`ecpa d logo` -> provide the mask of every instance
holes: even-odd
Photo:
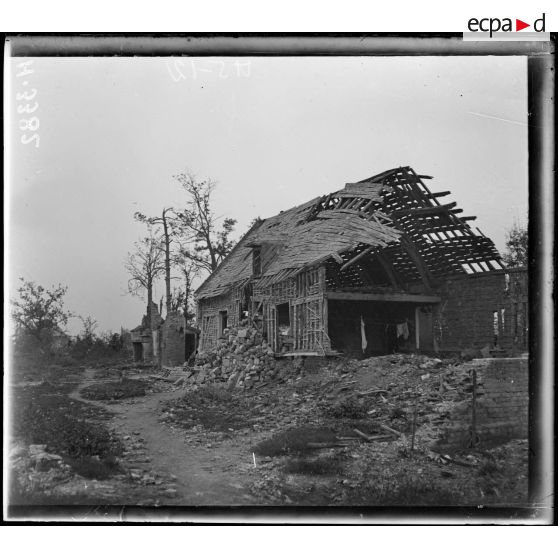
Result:
[[[519,19],[515,18],[515,29],[514,27],[512,18],[471,18],[468,22],[468,30],[471,32],[480,32],[489,33],[492,38],[493,33],[504,32],[518,32],[531,26],[532,25]],[[541,17],[533,21],[532,27],[535,32],[545,32],[545,13],[543,13]]]

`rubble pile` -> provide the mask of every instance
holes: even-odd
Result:
[[[276,359],[274,380],[267,380],[274,357],[265,353],[267,348],[256,331],[241,327],[240,331],[230,328],[226,341],[199,361],[199,370],[205,370],[205,385],[187,391],[183,398],[169,400],[161,410],[162,420],[172,427],[183,430],[190,445],[213,451],[219,446],[239,451],[239,460],[257,477],[251,488],[254,494],[274,504],[303,503],[307,505],[322,505],[379,502],[403,504],[442,502],[487,502],[501,500],[502,494],[512,499],[524,498],[526,482],[525,441],[509,442],[499,463],[484,449],[439,445],[440,440],[457,419],[468,424],[471,420],[470,405],[473,394],[471,364],[459,358],[440,359],[418,354],[393,354],[362,359],[300,357],[295,366],[290,357]],[[338,465],[338,470],[324,474],[310,473],[322,462]],[[503,474],[505,461],[510,461],[515,472],[511,483]],[[225,390],[227,384],[253,388],[248,390]],[[256,357],[262,357],[255,374],[251,374]],[[279,379],[283,365],[287,371],[285,380]],[[211,375],[220,383],[208,385]],[[327,430],[331,436],[325,440],[320,434]]]
[[[456,408],[470,400],[472,388],[470,370],[457,359],[441,359],[411,354],[394,354],[357,361],[347,361],[335,365],[342,374],[337,382],[332,382],[321,391],[319,401],[321,408],[325,404],[347,407],[347,401],[354,401],[367,410],[366,414],[369,420],[386,424],[406,434],[411,431],[413,420],[416,424],[417,436],[427,447],[433,443],[451,421],[451,415]]]
[[[284,379],[300,373],[303,363],[301,358],[295,358],[291,360],[279,360],[274,357],[274,352],[258,330],[246,325],[238,327],[232,327],[224,330],[224,336],[219,342],[218,346],[210,351],[198,354],[196,358],[196,364],[189,379],[191,383],[226,382],[229,389],[235,387],[247,389],[256,385],[278,379]]]
[[[361,420],[365,434],[380,436],[387,426],[402,436],[411,436],[424,447],[453,447],[451,440],[444,442],[446,435],[456,429],[465,432],[465,441],[455,445],[469,444],[466,431],[471,422],[472,378],[470,364],[459,358],[441,359],[419,354],[399,353],[357,360],[340,357],[320,359],[319,364],[311,357],[276,357],[266,342],[255,328],[242,326],[227,329],[219,345],[211,351],[198,356],[197,365],[189,371],[188,384],[197,386],[210,384],[237,391],[250,391],[242,397],[249,397],[252,416],[249,421],[253,430],[296,427],[301,424],[320,424],[332,420]],[[193,415],[187,422],[196,423]],[[184,385],[184,378],[178,380]]]
[[[47,495],[53,492],[57,486],[66,483],[74,476],[69,465],[65,463],[60,455],[47,452],[47,444],[34,444],[28,445],[20,441],[13,442],[9,454],[9,467],[11,478],[10,488],[12,498],[17,502],[19,497],[27,498],[35,493],[43,493]]]
[[[266,431],[270,433],[303,425],[319,426],[329,422],[359,420],[359,428],[374,434],[380,423],[409,436],[415,419],[418,441],[428,446],[438,438],[442,430],[451,420],[450,414],[462,401],[470,399],[471,382],[469,371],[457,360],[442,360],[421,355],[395,354],[361,360],[338,358],[324,361],[314,372],[304,359],[276,359],[268,353],[261,355],[267,348],[254,330],[240,328],[240,337],[235,330],[219,348],[201,357],[198,369],[191,377],[192,383],[205,384],[204,389],[212,389],[209,382],[222,386],[253,387],[248,394],[237,393],[227,405],[219,401],[204,406],[204,411],[238,414],[246,424],[247,431]],[[196,423],[196,411],[189,402],[171,401],[165,411],[166,420],[190,426]],[[185,408],[191,415],[187,420],[178,419]],[[206,421],[199,416],[200,427]]]
[[[225,329],[225,336],[217,347],[198,356],[194,367],[189,369],[186,383],[197,385],[217,384],[228,388],[255,389],[250,398],[254,410],[258,410],[260,423],[256,429],[269,427],[272,423],[282,427],[310,423],[320,423],[326,418],[340,417],[365,419],[373,423],[384,423],[403,433],[409,433],[414,419],[419,432],[418,436],[428,445],[435,441],[450,422],[455,409],[470,399],[471,383],[470,372],[460,359],[441,359],[415,354],[393,354],[360,360],[340,358],[325,360],[313,374],[303,358],[276,358],[259,331],[249,326]],[[277,401],[268,401],[269,390],[276,396]],[[280,390],[278,384],[285,384]]]

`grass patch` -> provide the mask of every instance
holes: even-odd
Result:
[[[92,400],[118,400],[127,398],[145,396],[147,384],[144,380],[124,379],[121,381],[117,381],[95,384],[87,387],[80,391],[80,395],[84,398]]]
[[[316,459],[294,458],[289,459],[283,468],[283,472],[290,474],[313,475],[337,475],[343,473],[343,465],[338,461],[331,458],[322,457]]]
[[[43,391],[53,391],[55,388],[58,393],[69,393],[77,386],[83,377],[83,370],[77,367],[68,367],[56,364],[38,364],[34,365],[24,360],[20,359],[13,362],[10,372],[10,378],[14,383],[23,382],[30,382],[35,383],[40,382],[43,387]]]
[[[298,427],[275,435],[271,438],[261,442],[252,449],[257,454],[263,456],[272,456],[295,454],[303,454],[316,450],[308,444],[314,442],[332,442],[336,441],[336,435],[334,431],[328,428],[312,427]]]

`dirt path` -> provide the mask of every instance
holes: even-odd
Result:
[[[222,444],[217,448],[196,446],[189,442],[186,434],[159,421],[158,406],[161,402],[180,397],[185,392],[179,391],[156,393],[133,399],[111,404],[83,399],[78,393],[85,387],[95,383],[96,369],[86,369],[84,382],[69,396],[76,400],[96,405],[114,413],[109,426],[113,428],[131,451],[127,451],[123,461],[130,470],[140,471],[144,474],[154,473],[169,480],[153,488],[162,503],[184,506],[212,505],[225,506],[260,504],[245,486],[250,479],[250,455],[229,444]],[[120,502],[124,504],[137,504],[137,502]]]

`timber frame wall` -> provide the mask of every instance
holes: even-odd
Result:
[[[265,288],[255,289],[252,302],[253,314],[261,314],[263,318],[263,332],[273,350],[277,352],[281,350],[277,325],[277,305],[289,303],[289,312],[292,342],[292,351],[298,353],[316,353],[320,355],[328,355],[331,351],[331,344],[328,334],[327,315],[328,317],[326,291],[325,270],[324,266],[316,266],[300,272],[293,277],[273,284]]]
[[[279,353],[281,349],[277,327],[277,305],[288,303],[292,338],[293,342],[292,351],[299,353],[309,352],[327,356],[331,351],[331,345],[327,330],[327,299],[325,293],[325,268],[321,266],[302,271],[293,277],[273,284],[268,287],[254,290],[249,309],[252,320],[261,327],[262,332],[273,350]],[[203,299],[198,302],[198,321],[201,329],[200,352],[210,350],[215,347],[220,336],[219,327],[219,316],[221,312],[227,312],[227,325],[234,327],[239,325],[243,308],[248,304],[246,288],[235,288],[229,294]]]

